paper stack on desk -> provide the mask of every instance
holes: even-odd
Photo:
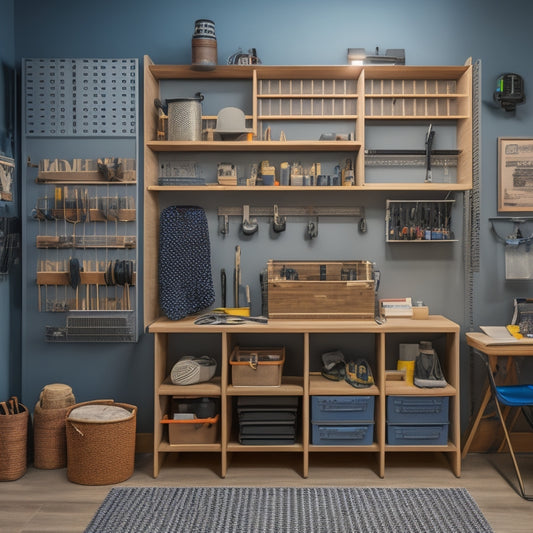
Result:
[[[480,329],[491,339],[485,344],[489,345],[504,344],[516,343],[523,344],[533,344],[533,338],[524,337],[520,339],[517,338],[510,333],[506,326],[480,326]]]

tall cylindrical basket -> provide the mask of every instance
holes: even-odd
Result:
[[[28,434],[29,412],[25,406],[19,403],[18,406],[19,413],[13,414],[4,414],[0,415],[0,481],[10,481],[17,480],[25,474],[27,469],[27,444]]]
[[[40,402],[37,402],[34,411],[34,421],[33,425],[34,443],[34,467],[40,469],[56,469],[65,467],[67,463],[66,438],[66,415],[68,407],[63,408],[45,409],[42,408]]]

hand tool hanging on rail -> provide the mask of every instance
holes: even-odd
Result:
[[[236,308],[240,307],[239,302],[239,292],[241,280],[241,269],[240,265],[241,257],[241,252],[240,247],[238,244],[235,249],[235,256],[234,279],[234,307]]]
[[[435,133],[432,127],[432,124],[430,124],[427,131],[425,143],[426,155],[426,175],[425,182],[427,183],[432,182],[431,157],[432,146]]]
[[[225,308],[226,306],[226,273],[224,268],[222,268],[220,273],[221,277],[221,283],[222,307]]]

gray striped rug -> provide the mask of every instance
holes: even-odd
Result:
[[[87,528],[85,533],[304,533],[486,533],[492,530],[475,502],[466,489],[339,488],[135,488],[119,487],[111,490]]]

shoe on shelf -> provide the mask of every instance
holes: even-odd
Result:
[[[360,359],[348,362],[345,367],[345,381],[354,387],[359,388],[366,388],[372,386],[374,382],[371,369],[369,363],[364,359]]]
[[[320,374],[327,379],[334,381],[342,381],[345,377],[345,364],[344,356],[341,351],[338,350],[325,353],[321,355],[323,366]]]

